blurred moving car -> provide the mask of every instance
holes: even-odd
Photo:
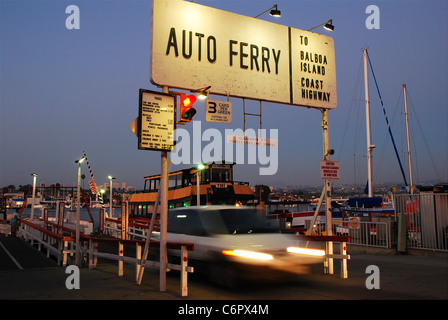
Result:
[[[189,255],[191,265],[195,266],[195,272],[206,272],[210,280],[219,283],[232,286],[243,280],[260,280],[279,279],[279,277],[287,277],[292,274],[305,274],[310,272],[310,266],[324,262],[325,251],[319,248],[310,248],[311,242],[299,241],[295,235],[281,233],[276,229],[271,228],[257,212],[248,207],[222,206],[203,206],[171,209],[168,213],[168,226],[167,235],[168,241],[194,243],[195,248]]]

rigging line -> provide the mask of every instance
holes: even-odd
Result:
[[[413,129],[410,133],[411,134],[412,140],[413,151],[414,157],[413,155],[414,163],[413,169],[414,175],[414,181],[420,181],[419,165],[418,154],[417,154],[415,146],[417,145],[416,142],[416,136]],[[414,182],[414,186],[415,185],[417,184]],[[412,149],[410,152],[412,153]]]
[[[385,118],[388,129],[389,134],[391,138],[396,156],[399,163],[400,169],[406,186],[408,186],[408,185],[404,171],[396,146],[392,133],[387,116],[384,106],[377,82],[376,77],[375,77],[372,65],[368,52],[367,51],[367,56],[372,73],[373,77],[377,90],[380,100],[382,108]]]
[[[380,156],[376,166],[374,172],[381,172],[380,169],[382,165],[386,152],[388,145],[388,139],[385,135],[384,140],[384,141],[382,145]],[[393,126],[395,121],[397,112],[400,108],[399,105],[402,94],[402,90],[400,90],[400,94],[397,103],[395,104],[394,111],[392,115],[390,124]],[[403,148],[401,148],[401,153],[403,156]],[[400,140],[403,141],[403,139]]]
[[[352,103],[355,102],[357,103],[358,107],[356,108],[357,112],[356,114],[354,130],[353,135],[354,136],[353,143],[353,148],[354,152],[353,157],[354,183],[355,187],[357,187],[357,145],[358,131],[359,117],[361,108],[359,108],[359,105],[361,101],[366,101],[361,99],[362,92],[361,91],[361,79],[363,67],[363,60],[361,57],[359,68],[357,80],[353,96],[353,100]],[[357,95],[356,99],[354,99],[355,94]]]
[[[413,106],[412,100],[410,98],[409,93],[408,95],[409,99],[411,108],[415,115],[414,119],[415,118],[421,133],[429,156],[432,163],[432,165],[437,176],[438,177],[440,177],[438,170],[431,152],[425,136],[420,123],[418,119],[417,115]]]
[[[346,133],[348,128],[348,125],[350,120],[350,116],[352,112],[353,107],[355,100],[356,102],[355,95],[358,89],[360,76],[361,75],[362,63],[362,58],[360,61],[360,66],[358,70],[358,76],[356,81],[355,88],[353,92],[352,99],[346,120],[346,121],[342,138],[338,151],[337,161],[340,161],[340,159],[343,153],[343,146],[345,142]]]

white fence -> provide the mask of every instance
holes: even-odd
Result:
[[[367,221],[362,221],[362,216],[355,219],[333,222],[332,231],[334,235],[350,236],[349,244],[352,245],[375,247],[390,249],[395,245],[395,222],[389,218],[387,221],[377,221],[373,222]],[[321,235],[321,234],[325,235],[325,224],[319,224],[314,229],[314,233]]]
[[[395,238],[393,230],[394,221],[378,221],[374,222],[366,221],[345,221],[340,224],[333,225],[333,234],[341,234],[350,236],[350,245],[356,245],[385,248],[388,249],[392,248],[395,242]]]
[[[350,236],[350,244],[364,246],[386,248],[395,248],[399,242],[405,244],[405,248],[438,251],[448,251],[448,193],[443,193],[424,192],[415,195],[403,194],[395,195],[394,200],[395,213],[387,217],[349,217],[342,221],[333,221],[333,234],[338,235],[346,235]],[[325,228],[324,224],[320,224],[314,229],[317,234],[325,234]],[[402,221],[403,232],[399,235],[399,221]]]
[[[448,193],[443,193],[423,192],[417,195],[395,195],[395,208],[397,216],[403,215],[406,219],[407,231],[407,247],[409,248],[448,251]]]

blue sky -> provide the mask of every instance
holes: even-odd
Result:
[[[139,188],[143,187],[143,176],[160,173],[160,152],[137,150],[137,139],[128,126],[138,115],[138,92],[140,88],[162,91],[149,82],[150,32],[151,1],[118,0],[90,1],[1,1],[0,14],[1,23],[0,72],[0,187],[32,183],[31,172],[39,173],[38,181],[48,185],[58,182],[64,185],[75,185],[77,170],[74,161],[86,152],[98,185],[106,182],[108,174]],[[362,48],[368,49],[399,151],[408,175],[406,150],[402,88],[403,82],[407,86],[409,97],[415,182],[448,180],[448,54],[448,2],[444,0],[428,1],[289,1],[277,0],[282,17],[277,20],[265,13],[260,19],[306,30],[333,18],[335,32],[317,31],[334,38],[337,74],[338,107],[330,112],[330,145],[336,150],[332,159],[340,161],[342,180],[334,182],[366,184],[364,103],[357,101],[363,99],[362,64]],[[263,102],[263,129],[279,129],[279,170],[275,176],[258,176],[259,165],[240,165],[235,167],[235,180],[269,184],[296,185],[321,184],[319,167],[322,154],[321,114],[319,110]],[[402,182],[373,80],[370,78],[372,141],[377,147],[373,155],[374,180],[380,182]],[[244,15],[254,16],[274,5],[272,1],[230,1],[196,0],[197,3]],[[196,103],[198,112],[194,120],[201,120],[203,129],[215,127],[222,128],[243,128],[242,99],[231,99],[233,106],[233,122],[231,126],[205,123],[204,103]],[[68,30],[64,24],[68,16],[65,12],[66,7],[73,4],[80,8],[80,30]],[[366,6],[376,4],[380,10],[380,30],[366,29]],[[258,102],[247,102],[247,112],[258,112]],[[247,127],[258,128],[258,119],[247,119]],[[88,167],[83,165],[83,171],[89,179]],[[182,169],[173,165],[172,170]]]

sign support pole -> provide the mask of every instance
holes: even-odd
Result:
[[[160,291],[165,293],[166,289],[166,281],[167,259],[167,226],[168,204],[168,183],[167,160],[167,151],[161,151],[161,182],[160,186],[161,190],[160,197],[160,206],[161,204],[160,213],[160,271],[159,275],[160,279]],[[167,86],[163,86],[162,93],[169,93],[169,90]]]
[[[332,236],[332,221],[331,202],[332,198],[331,194],[331,180],[327,179],[324,182],[325,203],[326,217],[326,231],[328,236]],[[323,150],[324,160],[330,160],[329,134],[329,128],[328,124],[329,120],[329,109],[322,109],[322,119],[323,141]],[[334,274],[333,265],[333,258],[327,258],[325,265],[325,272],[329,274]],[[333,252],[333,242],[329,240],[326,244],[327,248],[327,254],[332,256]]]

